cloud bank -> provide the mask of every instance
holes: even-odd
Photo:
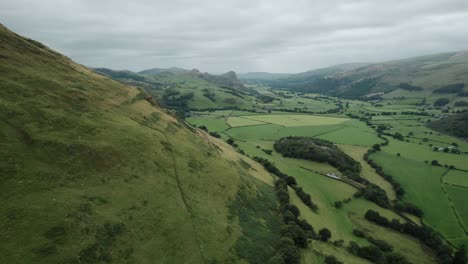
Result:
[[[198,68],[203,71],[222,72],[233,70],[239,72],[258,71],[281,72],[299,72],[315,68],[350,62],[374,62],[440,52],[468,49],[468,0],[410,0],[406,1],[370,0],[285,1],[227,0],[220,1],[212,0],[189,1],[185,0],[161,1],[140,0],[134,1],[112,0],[40,0],[0,0],[0,22],[19,34],[38,40],[70,57],[81,64],[93,67],[106,67],[116,69],[142,70],[147,68],[177,66],[187,68]]]

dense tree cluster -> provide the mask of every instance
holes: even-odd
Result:
[[[465,85],[464,83],[455,83],[457,84],[452,84],[444,86],[434,90],[433,93],[458,93],[462,92]]]
[[[393,249],[385,242],[380,240],[372,240],[383,248],[387,251],[381,250],[377,245],[363,246],[361,247],[359,244],[353,241],[350,241],[347,247],[347,251],[354,255],[367,259],[373,263],[386,264],[411,264],[406,258],[401,255],[397,253],[392,252]]]
[[[429,127],[435,130],[455,136],[464,138],[468,138],[468,112],[450,116],[447,118],[440,119],[432,122],[428,124]]]
[[[343,262],[339,261],[335,256],[329,255],[330,256],[326,256],[324,260],[325,263],[328,264],[343,264]]]
[[[430,228],[426,226],[418,226],[411,223],[400,223],[398,219],[389,220],[377,212],[372,210],[368,210],[365,215],[365,218],[370,221],[382,226],[388,227],[396,231],[413,236],[417,238],[423,243],[434,250],[437,254],[440,263],[447,264],[452,263],[452,248],[444,243],[440,236],[436,232]]]
[[[318,162],[326,162],[335,167],[341,172],[344,173],[350,172],[359,173],[361,169],[360,163],[356,161],[342,151],[332,143],[328,141],[309,137],[286,137],[278,140],[273,144],[276,151],[287,157],[304,159],[317,161]]]
[[[397,132],[392,136],[396,139],[402,141],[404,140],[404,137],[401,133]]]
[[[448,98],[441,98],[437,99],[434,103],[434,106],[439,107],[447,105],[450,101]]]
[[[424,89],[421,87],[417,86],[406,83],[400,83],[398,87],[401,89],[411,91],[421,91]]]
[[[355,194],[356,198],[362,196],[366,199],[375,203],[380,206],[384,208],[388,208],[390,207],[390,203],[387,195],[385,191],[375,184],[369,183],[366,188],[362,189]]]
[[[409,213],[418,217],[422,217],[424,214],[422,210],[415,205],[409,202],[406,202],[398,201],[394,204],[394,208],[399,211]]]
[[[211,90],[204,88],[206,89],[201,90],[203,91],[203,96],[207,97],[210,101],[215,102],[216,102],[215,95],[216,94],[210,91]]]

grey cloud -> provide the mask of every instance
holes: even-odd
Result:
[[[0,0],[0,22],[20,34],[39,40],[79,62],[88,66],[120,69],[141,70],[146,68],[176,66],[199,69],[203,71],[221,72],[233,69],[240,72],[253,71],[296,72],[341,63],[386,60],[439,52],[468,49],[468,35],[465,28],[468,23],[468,0],[422,0],[394,1],[384,0],[270,1],[259,0],[219,1],[212,0],[192,1],[185,0],[161,1],[140,0],[136,1],[110,0],[93,1],[89,0],[18,0],[14,1]]]

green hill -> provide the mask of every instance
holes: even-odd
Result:
[[[157,71],[153,69],[137,73],[126,71],[115,71],[107,69],[93,69],[96,71],[107,76],[124,83],[140,87],[153,96],[165,107],[181,111],[210,109],[217,108],[232,109],[239,108],[248,109],[252,107],[251,98],[258,94],[256,91],[243,85],[234,72],[229,72],[222,75],[213,75],[206,73],[202,73],[195,69],[190,71]]]
[[[191,129],[157,106],[151,96],[96,73],[51,50],[39,43],[19,36],[0,25],[0,195],[1,263],[228,263],[260,259],[262,264],[275,253],[279,239],[278,218],[275,211],[277,205],[272,186],[272,178],[262,167],[218,139],[212,138],[202,131]],[[253,245],[250,241],[262,241]]]
[[[183,74],[190,72],[190,70],[185,69],[177,67],[172,67],[170,68],[154,68],[145,70],[138,72],[138,74],[145,75],[153,75],[163,73]]]
[[[429,127],[435,130],[451,135],[462,138],[468,139],[468,112],[449,116],[446,118],[435,120],[428,124]]]
[[[457,93],[466,96],[466,88],[461,90],[451,89],[451,87],[468,83],[468,51],[461,51],[459,52],[454,52],[430,55],[406,59],[366,65],[353,65],[359,67],[351,67],[347,69],[336,67],[326,68],[291,76],[272,83],[272,86],[276,88],[283,88],[297,91],[318,92],[345,97],[361,97],[372,94],[392,91],[397,89],[413,91],[423,91],[427,96],[431,96],[433,92],[440,94],[440,88],[449,87],[448,97],[454,100],[450,94],[457,95]]]
[[[247,72],[249,73],[244,73],[238,74],[239,79],[243,81],[250,82],[254,82],[252,83],[268,80],[274,80],[291,76],[293,74],[285,73],[278,73],[258,72]]]

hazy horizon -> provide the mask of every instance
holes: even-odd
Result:
[[[142,0],[133,2],[123,1],[61,1],[45,0],[40,2],[29,0],[8,1],[0,0],[0,22],[15,32],[43,43],[82,64],[92,67],[102,67],[120,70],[140,71],[145,69],[177,67],[217,73],[233,70],[238,73],[257,72],[294,73],[345,63],[387,61],[435,53],[468,50],[468,35],[463,33],[468,22],[468,2],[457,0],[443,1],[423,1],[415,0],[398,3],[391,1],[342,1],[336,0],[315,2],[299,1],[294,3],[263,1],[204,1],[194,4],[190,1],[180,0],[171,2]]]

